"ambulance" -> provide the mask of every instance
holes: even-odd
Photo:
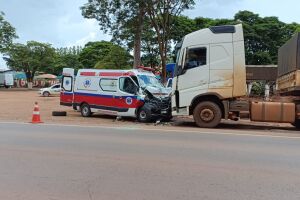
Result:
[[[148,122],[160,119],[169,120],[171,117],[171,102],[170,98],[171,88],[165,88],[152,72],[147,71],[143,69],[119,70],[80,69],[75,77],[74,69],[70,68],[63,68],[62,90],[60,96],[60,104],[66,106],[70,106],[79,111],[83,117],[88,117],[95,113],[113,115],[123,117],[135,117],[141,122]]]

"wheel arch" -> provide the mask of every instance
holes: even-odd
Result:
[[[222,102],[222,97],[216,93],[204,93],[206,94],[202,94],[198,95],[193,99],[189,108],[189,114],[192,115],[193,115],[194,110],[197,105],[201,102],[206,101],[210,101],[216,103],[220,108],[222,112],[222,117],[226,116],[225,115],[225,110],[224,106]]]

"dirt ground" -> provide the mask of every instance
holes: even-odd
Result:
[[[40,108],[41,118],[44,123],[51,124],[81,125],[97,125],[116,126],[137,127],[153,127],[157,124],[142,124],[131,118],[128,118],[117,121],[115,116],[100,115],[98,114],[88,118],[82,118],[80,112],[75,111],[70,107],[60,106],[59,101],[59,97],[43,97],[39,95],[37,90],[17,89],[6,89],[0,88],[0,102],[1,108],[0,117],[0,121],[9,122],[24,122],[26,123],[31,121],[34,104],[36,100]],[[289,124],[267,123],[250,122],[249,120],[242,120],[238,122],[230,121],[225,121],[218,127],[227,130],[235,129],[254,130],[263,130],[272,131],[277,129],[281,130],[294,131],[294,127]],[[196,128],[195,124],[191,118],[174,118],[172,122],[170,123],[159,124],[159,127],[164,126],[174,126],[184,128]],[[61,117],[56,117],[52,116],[52,111],[67,111],[67,116]]]

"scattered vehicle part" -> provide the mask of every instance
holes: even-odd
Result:
[[[52,116],[67,116],[67,112],[65,111],[52,111]]]

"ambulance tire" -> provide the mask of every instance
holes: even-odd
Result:
[[[149,107],[145,106],[141,107],[138,111],[137,115],[138,121],[144,123],[148,123],[152,121],[151,116],[151,109]]]
[[[90,107],[88,104],[84,103],[85,104],[82,104],[80,108],[81,114],[83,117],[90,117],[92,114]]]
[[[164,117],[163,120],[165,122],[170,122],[173,117],[171,116],[167,116],[169,117]]]
[[[53,111],[52,114],[52,116],[67,116],[67,112],[65,111]]]
[[[205,102],[200,102],[195,108],[193,112],[194,121],[195,121],[197,126],[203,128],[213,128],[219,125],[220,122],[222,117],[222,112],[220,108],[216,103],[209,101],[203,101]]]

